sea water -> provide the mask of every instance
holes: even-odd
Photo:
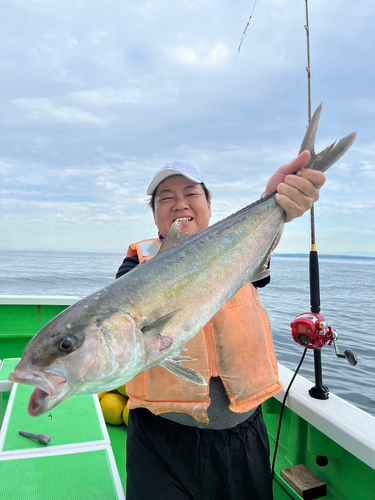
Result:
[[[375,317],[375,258],[320,256],[321,313],[329,324],[338,334],[339,351],[351,350],[357,355],[358,363],[354,368],[344,359],[336,358],[333,347],[326,346],[322,349],[323,383],[330,391],[355,405],[363,410],[375,415],[375,350],[374,339]],[[0,251],[0,295],[76,296],[83,297],[99,289],[113,281],[117,270],[124,258],[124,253],[62,252]],[[273,272],[270,285],[260,290],[261,298],[269,313],[273,330],[276,351],[279,362],[292,370],[296,369],[304,349],[294,342],[291,335],[290,322],[298,315],[310,310],[308,264],[308,256],[274,255],[271,264]],[[314,383],[313,350],[308,350],[300,374]]]

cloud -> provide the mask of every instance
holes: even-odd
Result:
[[[246,1],[205,0],[114,2],[95,0],[68,2],[61,0],[16,0],[5,5],[0,20],[0,76],[2,88],[0,99],[0,169],[2,176],[0,211],[10,222],[5,228],[0,217],[1,240],[29,248],[41,244],[37,220],[46,235],[53,235],[53,246],[93,245],[97,236],[103,235],[108,247],[123,248],[124,239],[131,241],[155,234],[155,227],[146,204],[146,188],[154,172],[171,159],[180,158],[194,161],[202,168],[209,188],[213,191],[214,220],[219,220],[260,197],[271,174],[297,155],[307,122],[307,94],[305,4],[299,0],[269,0],[257,3],[239,54],[238,47],[252,8]],[[375,145],[373,135],[374,97],[374,73],[370,62],[375,39],[374,29],[375,6],[366,0],[361,0],[343,9],[340,0],[316,0],[310,9],[312,107],[324,102],[316,150],[320,150],[354,130],[359,132],[358,141],[345,157],[327,173],[327,180],[316,208],[327,228],[345,228],[345,238],[365,228],[372,232]],[[303,220],[286,238],[298,252],[298,241],[305,229]],[[357,246],[375,247],[373,239],[364,229]],[[32,220],[33,232],[26,229]],[[73,230],[78,223],[80,236]]]
[[[167,53],[173,58],[185,65],[190,67],[203,68],[210,68],[223,67],[228,63],[231,52],[230,48],[223,43],[217,42],[212,47],[212,43],[202,43],[197,46],[192,46],[180,45],[174,48],[167,49]]]
[[[106,88],[89,90],[85,91],[80,91],[68,94],[71,98],[86,104],[98,106],[141,105],[146,105],[150,106],[161,105],[169,103],[175,103],[177,94],[177,89],[166,85],[153,87],[144,82],[135,82],[132,87],[116,88]]]
[[[93,113],[85,111],[81,109],[69,106],[56,104],[50,99],[43,98],[29,99],[25,99],[21,98],[12,100],[11,103],[23,112],[21,119],[45,123],[83,124],[104,127],[112,120],[116,118],[113,116],[104,119],[94,115]]]

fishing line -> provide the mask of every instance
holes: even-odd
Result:
[[[249,19],[243,32],[236,56],[234,57],[233,62],[228,61],[228,62],[225,66],[222,73],[215,80],[216,86],[221,79],[221,84],[231,73],[233,68],[237,62],[239,58],[241,47],[244,39],[245,39],[250,22],[252,19],[255,8],[256,5],[258,0],[255,0],[253,6]]]
[[[284,409],[286,405],[286,400],[293,383],[301,367],[305,357],[308,348],[305,348],[299,363],[287,388],[283,399],[280,413],[278,429],[277,434],[273,459],[272,463],[271,474],[272,485],[273,484],[274,474],[276,459],[280,438],[281,428]]]
[[[248,28],[254,12],[257,1],[258,0],[255,0],[252,11],[251,12],[249,19],[243,32],[238,49],[238,53],[240,52],[242,44],[246,36]]]

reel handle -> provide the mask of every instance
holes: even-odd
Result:
[[[343,354],[336,351],[336,355],[338,358],[342,358],[346,359],[351,366],[355,366],[358,362],[356,355],[350,350],[345,350]]]

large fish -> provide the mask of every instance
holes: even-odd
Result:
[[[247,283],[255,281],[269,274],[265,266],[285,218],[285,211],[276,203],[275,195],[271,195],[197,234],[181,236],[178,220],[173,224],[159,253],[152,259],[101,290],[81,300],[64,311],[43,328],[29,343],[21,360],[9,378],[13,382],[36,386],[27,408],[31,416],[38,416],[50,410],[74,394],[95,393],[116,388],[132,379],[140,373],[156,365],[160,365],[183,379],[199,384],[206,384],[202,376],[181,363],[192,359],[182,355],[186,342],[195,336],[222,307],[233,296]],[[321,105],[314,114],[301,146],[301,151],[308,149],[312,156],[308,168],[325,171],[350,148],[358,135],[354,133],[333,144],[316,156],[314,152],[314,143],[321,110]]]

